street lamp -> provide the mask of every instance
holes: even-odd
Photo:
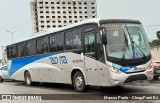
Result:
[[[13,34],[18,31],[8,31],[8,30],[6,31],[12,34],[12,43],[13,41]]]

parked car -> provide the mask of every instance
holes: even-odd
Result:
[[[9,78],[7,67],[6,65],[3,66],[1,66],[0,69],[0,82],[2,82],[4,80],[10,79]]]
[[[153,79],[158,79],[160,75],[160,62],[154,62],[152,63],[153,69]]]

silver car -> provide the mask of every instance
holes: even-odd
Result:
[[[6,66],[1,66],[0,69],[0,82],[2,82],[4,80],[9,79],[8,70],[7,71],[7,66],[5,65]]]

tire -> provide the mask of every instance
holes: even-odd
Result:
[[[158,76],[153,76],[153,79],[156,80],[160,77]]]
[[[27,73],[26,71],[24,76],[26,85],[31,86],[33,84],[32,81],[31,76],[28,70]]]
[[[75,73],[72,80],[73,81],[73,85],[75,89],[77,92],[81,92],[85,91],[86,87],[84,77],[82,73],[78,71],[78,72]]]
[[[3,82],[3,79],[0,75],[0,82]]]

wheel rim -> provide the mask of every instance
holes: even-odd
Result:
[[[75,83],[76,87],[80,89],[81,87],[82,89],[84,82],[83,84],[83,80],[81,76],[77,76],[75,80]]]
[[[31,81],[29,76],[27,74],[26,79],[27,84],[30,84]]]

